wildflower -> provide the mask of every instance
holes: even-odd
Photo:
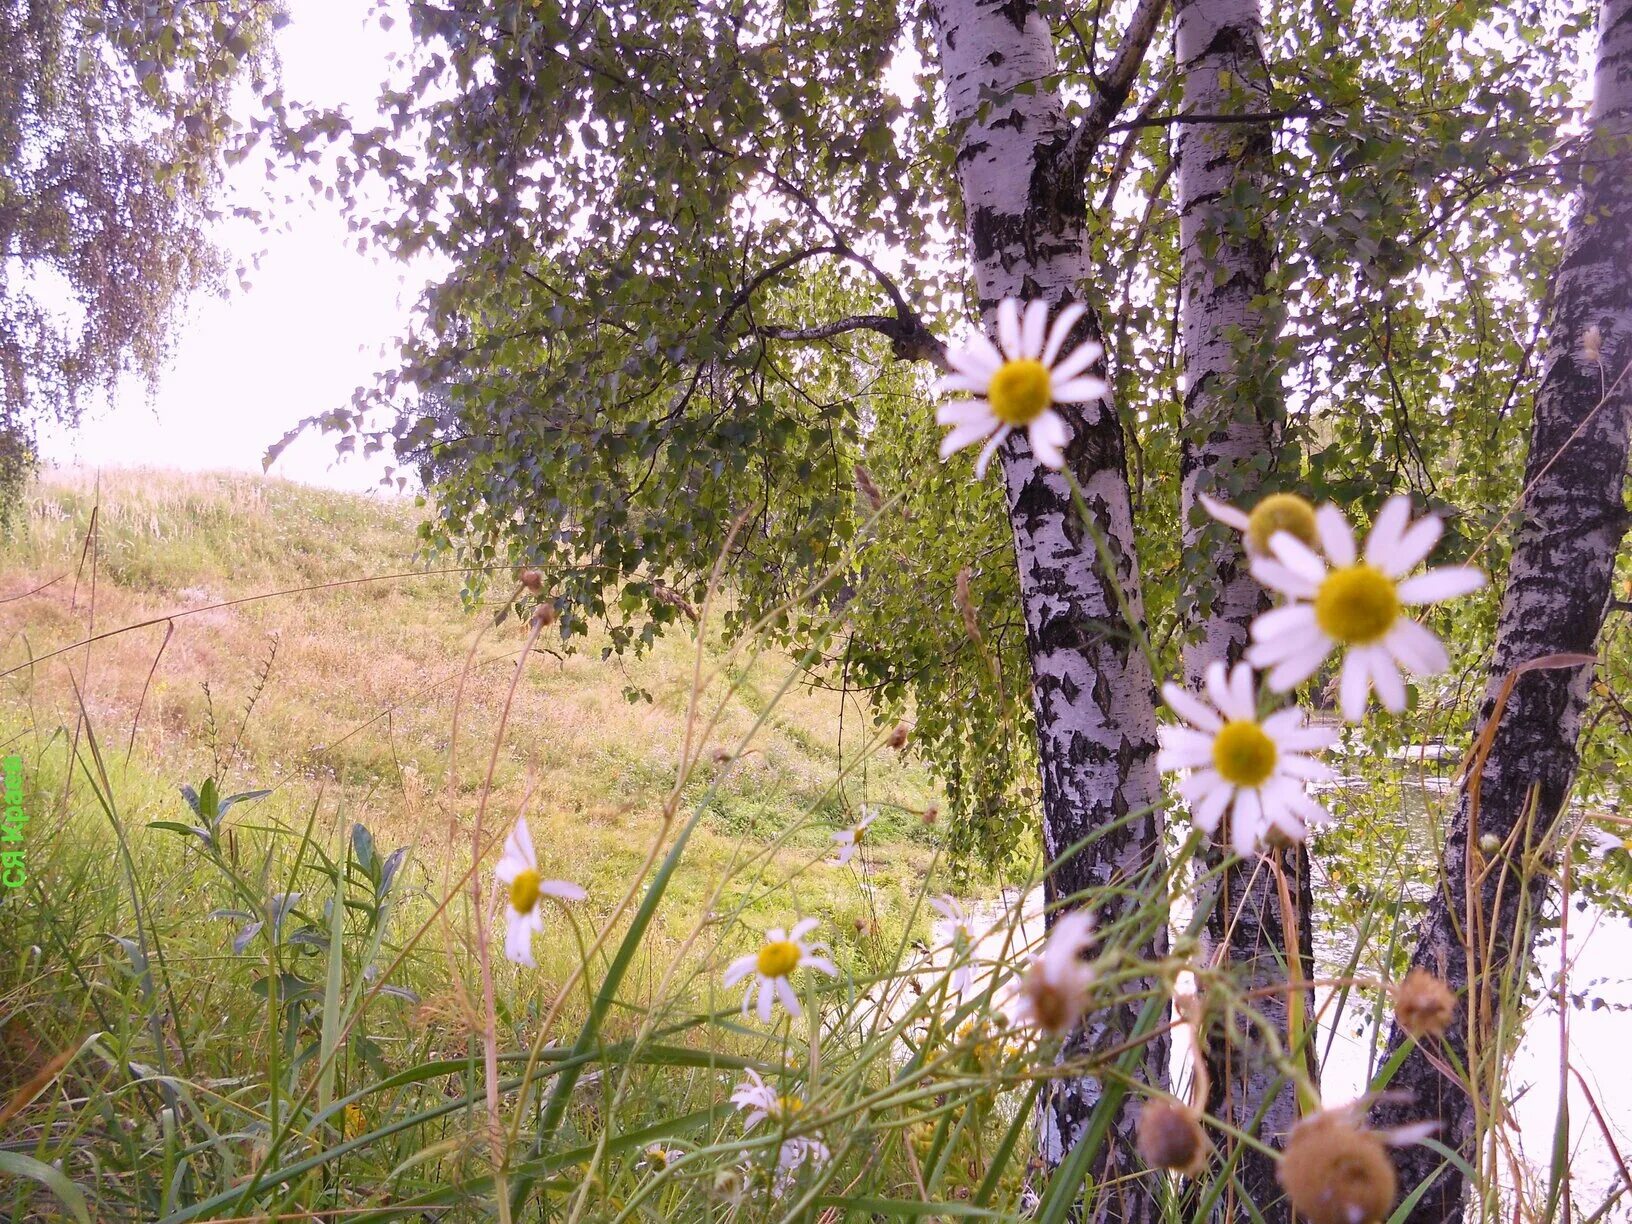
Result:
[[[837,977],[837,968],[830,959],[816,953],[825,950],[825,945],[804,943],[803,938],[819,924],[816,918],[808,918],[798,922],[789,932],[779,928],[771,929],[757,953],[745,955],[732,962],[724,976],[724,985],[729,988],[750,974],[755,975],[745,991],[742,1010],[746,1014],[758,989],[758,1015],[762,1023],[769,1023],[775,999],[780,999],[790,1014],[796,1017],[802,1014],[797,997],[789,982],[790,975],[799,968],[806,967]]]
[[[1148,1101],[1141,1110],[1137,1123],[1136,1147],[1141,1158],[1149,1167],[1166,1169],[1193,1178],[1205,1168],[1212,1145],[1204,1133],[1194,1110],[1175,1101],[1158,1099]]]
[[[540,900],[545,896],[566,900],[583,900],[587,895],[582,888],[570,882],[540,879],[534,845],[525,817],[520,817],[507,838],[495,872],[498,883],[508,888],[507,920],[505,954],[512,962],[531,968],[537,968],[531,948],[533,934],[543,930]]]
[[[1190,725],[1162,727],[1158,768],[1168,771],[1190,771],[1177,788],[1190,807],[1194,823],[1211,837],[1226,814],[1231,817],[1231,844],[1242,858],[1254,854],[1272,831],[1295,841],[1305,838],[1308,824],[1325,822],[1329,814],[1304,791],[1305,783],[1329,777],[1328,768],[1304,754],[1328,747],[1337,737],[1332,729],[1307,725],[1302,710],[1291,706],[1258,720],[1254,676],[1248,664],[1238,664],[1227,673],[1223,662],[1213,662],[1205,672],[1206,700],[1170,682],[1162,690],[1167,705]]]
[[[1015,1002],[1015,1019],[1057,1037],[1073,1029],[1087,1007],[1088,992],[1094,980],[1094,971],[1081,958],[1081,954],[1092,939],[1092,916],[1081,910],[1062,915],[1057,919],[1040,956],[1035,958],[1020,981]]]
[[[1471,567],[1446,567],[1403,578],[1429,554],[1443,530],[1438,518],[1431,515],[1410,524],[1410,499],[1396,495],[1379,512],[1360,558],[1350,524],[1333,505],[1322,506],[1316,513],[1317,531],[1331,569],[1313,550],[1286,531],[1275,533],[1268,542],[1272,555],[1252,561],[1252,574],[1261,582],[1292,601],[1255,619],[1247,661],[1268,671],[1269,688],[1286,692],[1312,675],[1338,645],[1346,648],[1340,683],[1340,705],[1346,721],[1359,721],[1374,685],[1385,709],[1402,712],[1407,698],[1400,668],[1417,675],[1436,675],[1449,665],[1446,651],[1434,633],[1402,614],[1405,607],[1438,602],[1477,590],[1485,583],[1484,573]]]
[[[938,391],[967,392],[982,398],[946,403],[937,412],[938,424],[953,427],[939,447],[942,459],[978,440],[987,440],[976,461],[976,478],[983,477],[995,451],[1012,430],[1024,428],[1037,461],[1057,470],[1064,465],[1063,449],[1069,437],[1065,421],[1051,406],[1058,403],[1086,403],[1100,399],[1108,389],[1103,379],[1084,373],[1103,353],[1102,345],[1088,341],[1062,357],[1060,353],[1071,330],[1086,311],[1079,303],[1064,307],[1048,327],[1048,303],[1038,300],[1025,305],[1023,317],[1019,300],[1004,299],[998,306],[998,345],[978,333],[967,346],[947,352],[954,373],[939,381]]]
[[[896,750],[903,748],[907,742],[910,733],[906,722],[899,722],[892,730],[886,741],[886,747]]]
[[[833,834],[833,839],[839,846],[835,862],[841,866],[847,864],[861,846],[867,830],[877,817],[878,813],[875,807],[863,805],[859,821],[846,830]]]
[[[1425,969],[1414,966],[1393,990],[1395,1017],[1401,1029],[1415,1037],[1440,1036],[1448,1029],[1455,1016],[1456,997],[1445,983]]]
[[[683,1149],[656,1144],[644,1148],[643,1158],[637,1163],[637,1167],[660,1173],[685,1154]]]
[[[976,941],[967,913],[956,899],[949,895],[929,898],[929,905],[940,914],[950,938],[949,946],[956,963],[952,971],[951,984],[953,991],[960,996],[969,990],[973,977],[970,953]]]
[[[343,1112],[343,1139],[348,1141],[366,1133],[369,1128],[365,1112],[355,1101],[346,1105]]]
[[[748,1170],[738,1164],[719,1169],[714,1176],[711,1193],[716,1200],[728,1205],[736,1205],[741,1203],[746,1195],[749,1184]]]
[[[1311,548],[1319,548],[1319,541],[1314,508],[1308,500],[1296,494],[1278,493],[1263,497],[1248,514],[1202,493],[1199,499],[1212,517],[1242,532],[1246,551],[1253,556],[1270,556],[1269,540],[1278,532],[1285,531]]]
[[[818,1138],[811,1136],[797,1136],[786,1139],[779,1148],[777,1163],[778,1174],[773,1188],[780,1192],[792,1184],[800,1168],[809,1163],[819,1166],[827,1163],[831,1158],[830,1149]]]
[[[1618,851],[1632,853],[1632,836],[1623,836],[1611,831],[1588,824],[1581,829],[1580,836],[1597,857],[1605,859],[1611,854]]]
[[[748,1068],[745,1073],[749,1078],[736,1086],[729,1100],[741,1111],[748,1113],[743,1123],[745,1131],[750,1130],[767,1118],[785,1127],[804,1106],[804,1102],[796,1097],[781,1095],[752,1069]]]
[[[1418,1123],[1388,1131],[1372,1131],[1363,1124],[1368,1098],[1304,1118],[1292,1130],[1276,1174],[1295,1211],[1312,1224],[1378,1224],[1389,1216],[1397,1191],[1397,1177],[1386,1148],[1420,1141],[1437,1129],[1437,1123]]]

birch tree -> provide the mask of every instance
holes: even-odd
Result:
[[[1241,659],[1252,619],[1269,607],[1268,595],[1248,571],[1240,536],[1206,514],[1197,494],[1251,507],[1279,482],[1295,485],[1297,473],[1275,470],[1284,409],[1278,383],[1279,291],[1273,280],[1274,244],[1264,209],[1273,152],[1273,99],[1257,0],[1187,0],[1176,5],[1175,59],[1183,82],[1183,112],[1209,121],[1178,124],[1177,133],[1184,397],[1179,465],[1185,569],[1183,605],[1189,631],[1181,656],[1186,685],[1200,691],[1209,664]],[[1272,1145],[1289,1133],[1299,1117],[1297,1095],[1254,1032],[1260,1023],[1274,1031],[1273,1048],[1287,1049],[1292,997],[1284,988],[1289,965],[1312,960],[1308,860],[1301,844],[1270,851],[1263,862],[1236,861],[1218,849],[1203,858],[1215,881],[1207,925],[1209,964],[1234,975],[1255,1002],[1253,1018],[1212,1015],[1220,1030],[1207,1044],[1210,1088],[1208,1111],[1243,1133],[1256,1133]],[[1275,1161],[1256,1148],[1243,1146],[1236,1154],[1241,1192],[1267,1221],[1291,1219],[1275,1178]],[[1289,884],[1296,912],[1283,915],[1270,858]],[[1307,994],[1298,1003],[1310,1015]]]
[[[1590,664],[1609,604],[1616,559],[1629,522],[1624,497],[1632,407],[1632,2],[1604,0],[1600,7],[1592,108],[1580,155],[1581,189],[1552,293],[1543,373],[1535,394],[1528,455],[1496,641],[1458,804],[1447,835],[1442,884],[1420,929],[1412,963],[1444,977],[1461,995],[1461,1010],[1442,1050],[1430,1042],[1411,1046],[1390,1083],[1410,1096],[1381,1110],[1385,1117],[1430,1116],[1441,1120],[1443,1142],[1458,1150],[1496,1185],[1496,1167],[1478,1149],[1499,1100],[1505,1054],[1497,1028],[1503,980],[1526,973],[1538,918],[1550,891],[1546,869],[1570,829],[1560,821],[1577,770],[1577,745],[1595,668]],[[1405,1184],[1433,1180],[1409,1217],[1418,1224],[1462,1219],[1465,1187],[1460,1172],[1429,1149],[1401,1154]],[[1396,1029],[1389,1050],[1399,1052],[1409,1039]],[[1445,1075],[1446,1066],[1466,1069],[1466,1079]]]

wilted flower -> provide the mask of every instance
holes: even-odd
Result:
[[[825,1164],[831,1159],[831,1152],[824,1142],[814,1136],[795,1136],[787,1139],[780,1145],[777,1162],[778,1173],[772,1188],[780,1193],[793,1183],[799,1169],[809,1162],[819,1166]]]
[[[1414,966],[1393,991],[1395,1017],[1401,1029],[1415,1037],[1440,1036],[1447,1030],[1455,1017],[1456,997],[1446,984],[1426,969]]]
[[[495,871],[498,883],[507,888],[505,956],[513,962],[530,968],[537,967],[531,949],[533,935],[543,930],[540,902],[544,895],[565,900],[584,900],[586,892],[571,882],[540,879],[534,845],[525,817],[520,817],[507,838]]]
[[[1365,1126],[1364,1116],[1370,1100],[1366,1099],[1306,1117],[1293,1128],[1279,1162],[1278,1178],[1296,1212],[1312,1224],[1378,1224],[1389,1217],[1397,1191],[1397,1174],[1385,1148],[1417,1142],[1433,1133],[1438,1123],[1418,1123],[1388,1131],[1372,1131]]]
[[[1036,957],[1021,978],[1014,1003],[1016,1020],[1054,1036],[1064,1035],[1073,1029],[1086,1009],[1089,990],[1094,980],[1094,971],[1080,956],[1092,940],[1092,916],[1081,910],[1061,915],[1055,922],[1040,956]]]
[[[835,863],[842,866],[848,863],[862,844],[867,830],[877,817],[878,813],[875,807],[863,805],[858,823],[843,831],[833,834],[833,839],[839,846]]]
[[[1285,531],[1313,549],[1319,547],[1314,507],[1308,500],[1296,494],[1276,493],[1262,498],[1248,514],[1204,494],[1199,495],[1202,505],[1212,517],[1242,532],[1246,551],[1253,556],[1266,556],[1270,554],[1269,541],[1277,532]]]
[[[1213,662],[1204,673],[1208,701],[1169,682],[1162,689],[1165,702],[1191,726],[1163,726],[1157,767],[1167,771],[1191,771],[1177,786],[1199,828],[1213,837],[1226,813],[1231,817],[1231,844],[1243,858],[1258,850],[1272,830],[1295,842],[1304,839],[1308,824],[1325,821],[1328,813],[1306,793],[1305,783],[1330,777],[1329,768],[1303,754],[1328,747],[1337,737],[1332,729],[1306,725],[1303,711],[1292,706],[1258,720],[1254,676],[1248,664],[1238,664],[1227,674],[1223,662]]]
[[[998,345],[978,332],[967,346],[947,352],[954,373],[939,381],[938,391],[967,392],[982,398],[946,403],[937,412],[938,424],[953,427],[940,446],[942,459],[972,443],[987,439],[976,463],[976,477],[983,477],[994,452],[1013,429],[1024,428],[1037,461],[1057,470],[1064,465],[1063,449],[1069,437],[1065,421],[1051,406],[1057,403],[1086,403],[1104,397],[1108,385],[1100,378],[1084,373],[1104,352],[1100,344],[1088,341],[1062,357],[1060,353],[1071,330],[1086,311],[1080,303],[1064,307],[1048,327],[1048,304],[1040,299],[1026,304],[1022,318],[1020,301],[1010,298],[998,304]]]
[[[1201,1126],[1195,1110],[1174,1100],[1154,1099],[1144,1103],[1137,1122],[1136,1145],[1141,1159],[1152,1168],[1162,1168],[1193,1178],[1204,1169],[1212,1146]]]
[[[724,985],[729,988],[749,975],[755,975],[745,991],[742,1012],[747,1013],[758,990],[758,1015],[762,1023],[769,1023],[775,999],[780,999],[790,1014],[796,1017],[802,1014],[797,996],[787,979],[798,968],[807,967],[837,977],[837,968],[830,959],[817,953],[825,950],[825,945],[804,943],[803,938],[819,924],[816,918],[800,920],[789,932],[777,927],[767,932],[766,940],[756,953],[743,956],[732,962],[724,976]]]
[[[1340,683],[1340,706],[1347,721],[1360,720],[1373,685],[1384,707],[1397,713],[1405,709],[1406,695],[1400,667],[1415,675],[1436,675],[1449,665],[1444,647],[1432,632],[1403,614],[1403,607],[1436,603],[1483,587],[1486,576],[1473,567],[1444,567],[1404,579],[1431,551],[1443,530],[1438,517],[1430,515],[1411,524],[1409,498],[1397,495],[1384,504],[1367,539],[1363,559],[1357,555],[1354,534],[1341,512],[1329,504],[1316,511],[1317,528],[1327,561],[1286,531],[1275,533],[1268,542],[1272,557],[1254,558],[1251,572],[1262,583],[1293,601],[1259,616],[1252,625],[1248,662],[1268,670],[1268,685],[1275,691],[1288,691],[1312,675],[1337,646],[1346,648]]]

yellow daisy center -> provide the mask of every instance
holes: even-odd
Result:
[[[804,1108],[804,1102],[797,1097],[781,1096],[776,1099],[778,1107],[775,1116],[780,1119],[785,1119],[789,1118]]]
[[[1007,361],[991,378],[987,395],[994,415],[1002,422],[1013,427],[1027,426],[1048,408],[1053,396],[1048,368],[1034,358]]]
[[[1328,636],[1341,643],[1349,645],[1366,645],[1376,642],[1386,634],[1398,617],[1400,605],[1394,582],[1374,566],[1363,562],[1333,570],[1322,583],[1316,595],[1314,606],[1317,623]]]
[[[762,946],[757,955],[757,971],[762,977],[771,978],[787,977],[798,965],[801,954],[798,944],[790,940],[769,941]]]
[[[1274,741],[1265,733],[1257,722],[1246,720],[1234,720],[1225,723],[1214,739],[1212,752],[1214,767],[1226,781],[1237,787],[1256,788],[1269,778],[1277,761],[1278,751]]]
[[[1259,554],[1268,554],[1270,538],[1278,532],[1285,531],[1312,548],[1318,548],[1318,540],[1314,507],[1304,498],[1295,494],[1279,493],[1263,498],[1253,509],[1248,517],[1247,540],[1251,550]]]
[[[532,869],[525,869],[518,873],[511,885],[510,892],[511,907],[518,913],[529,914],[537,904],[540,893],[539,887],[540,879],[539,873]]]

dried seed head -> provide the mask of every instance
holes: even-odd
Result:
[[[723,765],[731,762],[734,758],[733,753],[726,749],[721,747],[713,750],[712,755],[713,762],[717,765]]]
[[[1147,1102],[1142,1109],[1137,1122],[1137,1151],[1148,1166],[1170,1170],[1185,1176],[1194,1176],[1205,1168],[1210,1144],[1193,1111],[1175,1101],[1158,1099]]]
[[[1481,834],[1478,845],[1481,852],[1487,856],[1492,856],[1499,853],[1502,847],[1502,841],[1498,836],[1492,833]]]
[[[1441,1036],[1455,1019],[1456,997],[1444,983],[1427,970],[1418,967],[1412,969],[1394,989],[1395,1018],[1402,1029],[1414,1037]]]
[[[1590,363],[1602,363],[1602,332],[1598,325],[1594,324],[1585,329],[1582,339],[1582,349],[1584,358]]]
[[[869,507],[874,514],[881,509],[884,500],[881,493],[866,467],[858,463],[855,467],[855,480],[857,491]]]
[[[1293,1129],[1279,1163],[1278,1178],[1296,1212],[1311,1224],[1378,1224],[1389,1216],[1397,1191],[1397,1177],[1382,1137],[1360,1126],[1345,1110],[1330,1110],[1304,1119]]]
[[[970,640],[978,644],[982,641],[978,618],[971,597],[970,587],[972,572],[970,567],[965,566],[957,573],[955,585],[955,604],[962,617],[966,633]]]
[[[886,742],[888,748],[899,750],[906,744],[910,730],[905,723],[898,723],[889,736]]]
[[[538,628],[546,628],[556,622],[557,612],[554,605],[544,601],[538,605],[531,614],[531,623]]]
[[[517,571],[517,581],[526,589],[535,594],[542,592],[543,580],[539,570],[528,568]]]
[[[928,826],[932,826],[937,822],[939,814],[938,807],[931,805],[922,812],[921,819],[922,823]]]

